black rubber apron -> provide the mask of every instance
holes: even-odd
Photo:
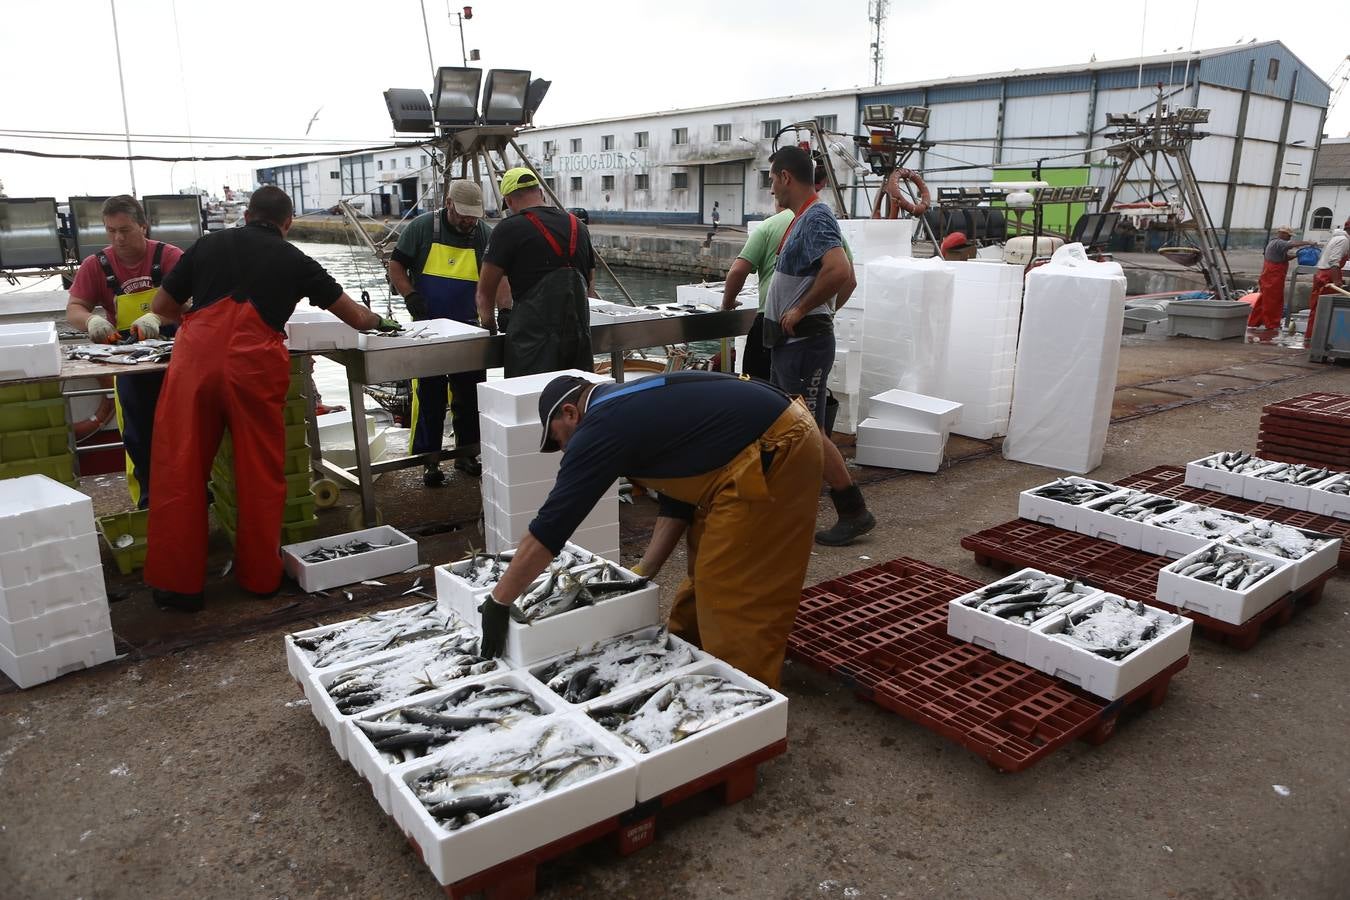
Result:
[[[524,215],[541,234],[563,266],[547,274],[523,296],[514,297],[506,341],[504,373],[507,378],[570,369],[593,371],[593,359],[589,330],[588,284],[580,270],[574,266],[578,234],[578,219],[570,214],[570,238],[566,256],[557,240],[532,211],[525,211]]]

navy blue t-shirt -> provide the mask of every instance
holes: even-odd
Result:
[[[654,375],[623,384],[600,384],[591,391],[579,425],[566,448],[554,487],[528,528],[535,538],[556,554],[619,475],[635,479],[689,477],[721,468],[771,426],[789,405],[786,395],[767,383],[711,372],[683,372],[666,375]],[[663,496],[661,514],[691,520],[694,507]]]

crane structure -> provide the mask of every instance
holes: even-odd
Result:
[[[1350,79],[1350,55],[1347,55],[1338,65],[1328,82],[1332,89],[1329,100],[1327,110],[1328,117],[1335,107],[1344,90],[1346,84]]]
[[[885,51],[884,30],[884,25],[889,13],[890,4],[889,0],[869,0],[868,9],[869,22],[872,28],[873,39],[870,46],[871,61],[873,72],[873,85],[880,85],[884,76]]]

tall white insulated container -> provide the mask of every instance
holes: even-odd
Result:
[[[983,440],[1007,433],[1013,390],[1017,341],[1022,307],[1023,267],[992,261],[974,260],[949,264],[956,278],[942,388],[936,393],[942,398],[961,403],[963,408],[960,420],[952,429],[954,433]]]
[[[939,259],[920,259],[889,257],[868,263],[866,267],[867,300],[863,313],[862,368],[860,380],[859,420],[868,416],[867,398],[896,388],[924,395],[939,395],[946,370],[944,356],[947,351],[955,278],[950,265]]]

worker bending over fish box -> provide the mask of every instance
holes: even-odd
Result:
[[[283,410],[290,383],[290,364],[283,328],[302,297],[359,330],[398,330],[399,325],[354,302],[321,265],[284,239],[294,219],[291,199],[281,189],[266,185],[253,193],[245,217],[247,226],[201,237],[184,255],[153,298],[152,311],[165,322],[181,322],[155,417],[153,493],[144,578],[159,605],[194,611],[202,608],[207,554],[206,480],[226,427],[232,432],[238,512],[234,573],[241,588],[266,597],[278,591],[283,574],[280,546],[286,492],[284,473],[285,432]]]
[[[608,488],[621,475],[660,494],[661,505],[651,541],[635,572],[650,577],[658,572],[682,536],[688,531],[688,575],[677,592],[670,618],[671,631],[769,685],[776,687],[808,565],[822,468],[821,432],[807,407],[766,383],[715,373],[689,371],[652,376],[623,384],[594,384],[577,376],[559,376],[540,394],[541,452],[565,451],[555,483],[498,584],[481,606],[484,657],[499,656],[504,646],[512,604],[549,563]]]

